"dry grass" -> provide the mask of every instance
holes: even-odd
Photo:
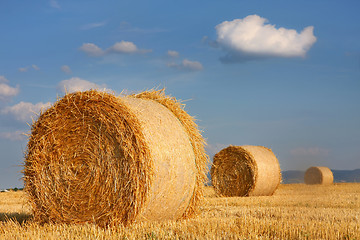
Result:
[[[213,187],[206,187],[205,192],[205,200],[201,208],[201,213],[193,219],[180,221],[146,222],[136,223],[127,227],[120,226],[104,229],[91,224],[76,225],[56,224],[49,224],[41,225],[36,223],[31,219],[30,208],[24,207],[24,196],[22,192],[12,193],[0,193],[0,210],[2,217],[0,224],[0,239],[133,239],[360,239],[360,183],[343,183],[330,185],[312,185],[298,184],[280,185],[273,196],[253,197],[242,197],[220,198],[216,197]],[[21,217],[27,216],[27,221],[23,224]],[[5,216],[12,216],[13,220],[7,220]]]

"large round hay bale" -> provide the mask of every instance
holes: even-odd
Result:
[[[306,184],[332,184],[333,182],[333,174],[331,170],[327,167],[319,166],[314,166],[307,169],[304,175],[304,180]]]
[[[221,196],[261,196],[272,195],[275,191],[280,183],[281,179],[281,173],[278,160],[271,149],[261,146],[247,146],[230,146],[215,154],[211,170],[212,183],[217,194]]]
[[[168,97],[161,91],[149,91],[134,95],[116,97],[112,94],[90,90],[90,91],[67,94],[42,114],[32,126],[31,134],[28,144],[24,167],[24,183],[34,215],[35,220],[41,222],[84,223],[95,223],[101,226],[121,223],[126,224],[141,220],[160,220],[188,218],[196,212],[203,195],[207,157],[204,150],[205,143],[192,118],[183,110],[183,106],[174,98]]]

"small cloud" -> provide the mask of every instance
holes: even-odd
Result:
[[[132,42],[126,41],[120,41],[122,42],[117,42],[111,47],[106,51],[109,53],[118,53],[122,54],[139,53],[145,53],[150,52],[153,50],[142,49],[138,49],[136,45]]]
[[[8,85],[7,83],[9,82],[4,76],[0,76],[0,101],[3,101],[15,96],[18,95],[19,91],[19,86],[16,86],[15,88]]]
[[[267,24],[268,20],[257,15],[251,15],[241,19],[236,19],[232,21],[226,21],[216,26],[217,38],[217,43],[227,52],[226,56],[222,58],[223,62],[239,62],[254,59],[258,59],[270,57],[305,57],[307,52],[316,41],[316,38],[313,34],[314,26],[309,26],[305,28],[299,33],[295,29],[277,28],[273,25]]]
[[[21,72],[26,72],[30,70],[28,69],[32,69],[31,68],[37,71],[41,69],[37,66],[38,65],[32,64],[30,68],[29,66],[19,68],[17,69]]]
[[[19,131],[9,132],[0,132],[0,138],[7,139],[13,141],[21,141],[26,139],[28,137],[23,133],[25,132],[21,131],[17,130]]]
[[[38,71],[39,70],[41,69],[36,65],[34,63],[32,66],[33,69]]]
[[[186,69],[198,71],[203,70],[203,67],[201,63],[196,61],[192,61],[185,59],[184,59],[182,63],[183,67]]]
[[[77,77],[75,77],[65,80],[62,81],[58,84],[57,89],[64,93],[66,92],[70,93],[72,92],[83,91],[91,89],[99,89],[104,90],[106,89],[106,85],[98,85],[94,83],[88,81]]]
[[[64,73],[71,74],[72,72],[71,68],[67,65],[63,65],[62,67],[61,65],[61,69]]]
[[[200,62],[196,61],[191,61],[187,59],[184,59],[181,64],[173,63],[168,63],[167,66],[170,67],[175,68],[180,70],[191,71],[199,71],[203,70],[203,66]]]
[[[324,156],[328,156],[330,151],[331,150],[317,147],[312,147],[306,148],[301,147],[293,149],[289,152],[294,156],[304,156],[315,157]]]
[[[50,0],[50,2],[49,2],[51,7],[58,9],[62,9],[61,8],[59,4],[56,0]]]
[[[106,50],[105,51],[96,45],[92,43],[84,43],[80,48],[80,50],[84,51],[86,53],[90,56],[92,56],[96,57],[105,55],[113,53],[122,54],[127,54],[138,53],[143,54],[153,51],[150,49],[138,49],[136,45],[132,42],[126,41],[120,41],[122,42],[117,42],[112,46]]]
[[[3,114],[12,115],[17,121],[24,122],[29,122],[31,121],[31,117],[36,117],[37,114],[40,114],[41,111],[46,109],[46,108],[50,107],[51,103],[50,102],[44,103],[40,102],[35,104],[33,104],[29,102],[21,102],[13,106],[9,106],[0,111]]]
[[[21,72],[27,72],[28,71],[28,67],[24,67],[17,69]]]
[[[179,53],[176,51],[172,50],[168,50],[167,55],[171,57],[174,57],[175,58],[179,56]]]
[[[87,30],[101,27],[106,25],[108,23],[105,21],[101,22],[87,24],[81,27],[82,30]]]
[[[80,48],[80,50],[84,52],[90,56],[102,56],[104,53],[104,51],[96,45],[92,43],[84,43]]]
[[[110,52],[119,53],[134,53],[138,51],[137,47],[134,43],[126,41],[122,41],[114,44],[109,50]]]

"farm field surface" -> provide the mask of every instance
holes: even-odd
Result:
[[[230,198],[216,197],[212,187],[206,187],[205,198],[198,216],[192,219],[180,221],[148,222],[136,223],[128,227],[121,226],[105,229],[90,224],[80,225],[52,224],[39,225],[33,222],[30,208],[26,203],[26,195],[21,191],[0,193],[0,239],[360,239],[360,183],[340,183],[331,185],[281,184],[273,196],[267,197],[234,197]]]

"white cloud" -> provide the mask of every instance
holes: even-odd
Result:
[[[106,51],[109,53],[123,53],[127,54],[134,53],[145,53],[153,51],[149,49],[138,49],[136,45],[132,42],[126,41],[120,41],[122,42],[117,42],[111,47]]]
[[[168,63],[167,66],[170,67],[175,68],[180,70],[193,71],[199,71],[203,70],[203,66],[200,62],[196,61],[191,61],[187,59],[184,59],[181,64],[173,63]]]
[[[179,55],[180,54],[176,51],[172,50],[168,50],[167,55],[171,57],[178,57]]]
[[[102,56],[108,54],[114,53],[123,54],[127,54],[138,53],[143,54],[153,51],[150,49],[139,49],[133,42],[125,41],[120,41],[122,42],[117,42],[112,46],[106,50],[102,50],[101,48],[96,45],[92,43],[84,43],[80,48],[80,50],[84,51],[86,53],[90,56],[99,57],[97,56]]]
[[[40,70],[40,69],[37,65],[33,64],[32,67],[32,68],[36,70]]]
[[[28,67],[24,67],[17,69],[21,72],[27,72],[28,71]]]
[[[184,59],[182,63],[183,67],[186,69],[198,71],[203,69],[203,67],[201,63],[197,61],[191,61],[187,59]]]
[[[3,100],[10,97],[16,96],[19,92],[19,88],[18,86],[15,88],[11,87],[8,85],[4,83],[0,83],[0,100]]]
[[[134,53],[138,51],[137,46],[132,42],[125,41],[121,41],[114,44],[109,50],[109,51],[117,53]]]
[[[51,104],[50,102],[44,103],[40,102],[35,104],[33,104],[29,102],[21,102],[13,106],[9,106],[5,108],[1,111],[2,114],[6,114],[11,115],[18,121],[23,122],[31,122],[31,117],[38,117],[35,115],[40,114],[41,110],[44,110],[50,106]]]
[[[308,148],[301,147],[293,149],[290,151],[293,156],[309,156],[313,157],[322,156],[328,156],[330,151],[331,150],[317,147],[310,147]]]
[[[242,19],[236,19],[232,21],[226,21],[216,26],[217,36],[217,43],[229,53],[228,58],[232,58],[235,60],[242,57],[246,58],[269,57],[304,57],[307,52],[316,41],[316,38],[313,34],[314,26],[309,26],[305,28],[299,33],[293,29],[277,28],[273,25],[267,24],[268,20],[257,15],[250,15]]]
[[[66,92],[70,93],[72,92],[83,91],[91,89],[97,89],[104,90],[106,89],[106,85],[101,85],[101,86],[83,79],[76,77],[74,77],[69,79],[61,81],[58,85],[57,88],[64,93]]]
[[[71,68],[67,65],[63,65],[61,68],[62,71],[68,74],[71,74],[72,72]]]
[[[92,43],[85,43],[80,47],[80,51],[81,50],[86,53],[90,56],[100,56],[104,54],[104,51],[96,45]]]
[[[61,8],[59,4],[56,0],[50,0],[50,6],[54,8],[60,9]]]
[[[87,30],[100,27],[105,26],[107,22],[105,21],[101,22],[87,24],[81,27],[82,30]]]
[[[16,86],[15,88],[8,85],[7,83],[9,82],[4,76],[0,76],[0,100],[6,100],[11,97],[16,96],[19,92],[19,86]]]
[[[7,139],[13,141],[19,141],[24,140],[28,137],[24,134],[24,132],[19,130],[18,131],[10,132],[0,132],[0,138]]]

